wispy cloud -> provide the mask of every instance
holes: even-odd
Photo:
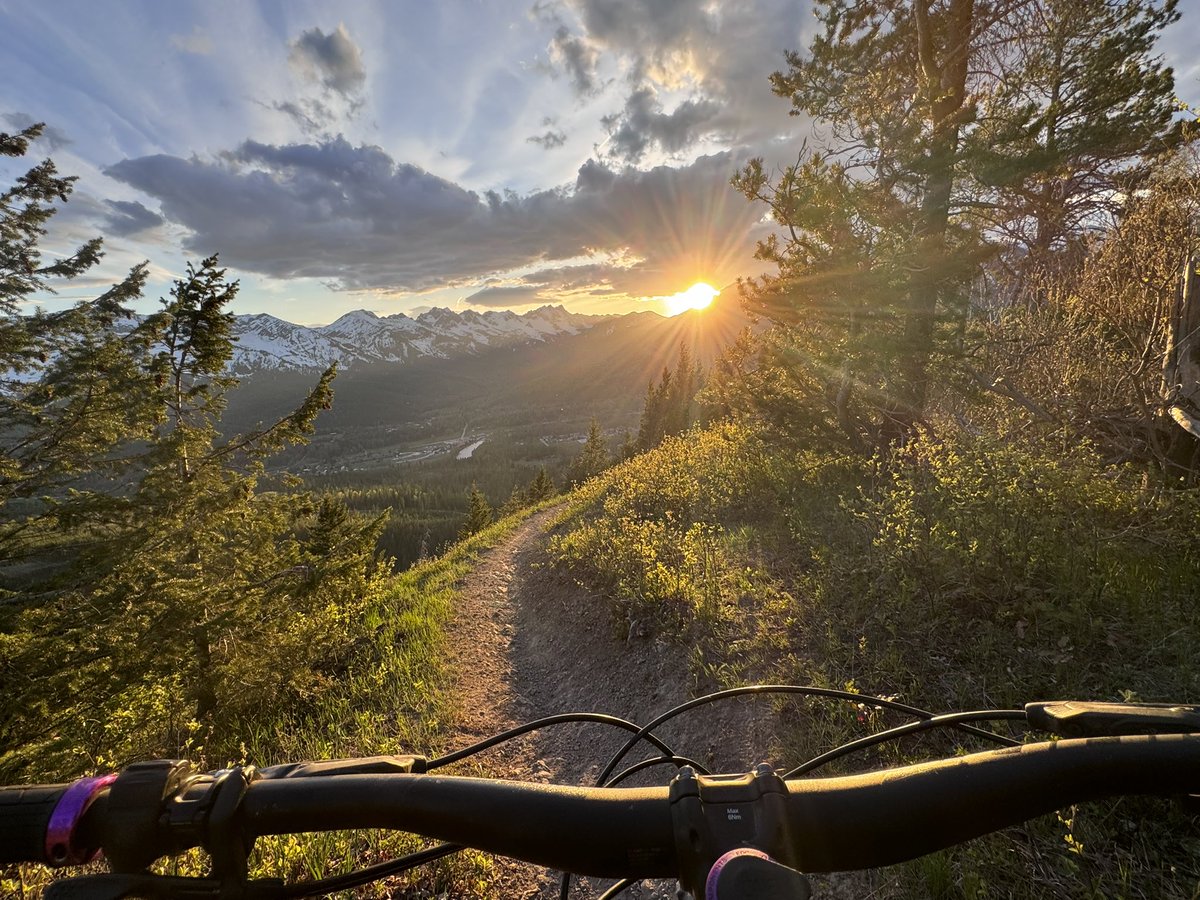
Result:
[[[43,122],[44,128],[37,141],[52,152],[68,147],[72,142],[65,132],[58,128]],[[9,126],[17,130],[22,130],[39,122],[35,117],[23,112],[11,112],[0,116]]]
[[[172,34],[169,39],[171,46],[186,53],[206,56],[212,54],[214,47],[213,42],[209,34],[197,24],[189,34]]]
[[[585,96],[593,95],[600,87],[597,76],[598,50],[588,41],[572,34],[566,26],[560,24],[556,30],[549,47],[551,60],[566,72],[572,85],[578,94]]]

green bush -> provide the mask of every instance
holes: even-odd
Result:
[[[748,519],[760,519],[773,500],[763,447],[743,428],[728,424],[669,438],[652,451],[617,466],[583,485],[560,521],[560,533],[551,541],[551,555],[562,565],[570,567],[615,600],[615,617],[623,628],[633,622],[677,631],[698,620],[712,626],[723,603],[732,600],[730,581],[736,578],[726,553],[737,527]]]

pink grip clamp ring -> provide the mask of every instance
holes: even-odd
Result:
[[[769,855],[757,849],[746,847],[742,847],[727,852],[717,859],[707,876],[705,892],[706,900],[717,900],[717,886],[721,872],[728,863],[737,857],[749,856],[768,860],[772,859]]]
[[[75,830],[89,807],[99,793],[110,786],[117,778],[116,773],[104,776],[82,778],[73,783],[64,793],[55,807],[47,826],[45,850],[45,859],[55,866],[78,865],[89,862],[99,854],[99,849],[79,847],[75,845]]]

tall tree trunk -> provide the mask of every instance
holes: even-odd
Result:
[[[928,110],[929,142],[917,233],[918,259],[909,285],[904,336],[904,351],[892,409],[885,411],[884,436],[901,436],[923,417],[929,394],[929,366],[933,352],[936,317],[945,288],[946,234],[949,222],[962,111],[966,95],[967,64],[974,18],[974,0],[951,0],[943,45],[939,54],[936,31],[929,14],[930,0],[914,0],[913,9],[919,61]]]

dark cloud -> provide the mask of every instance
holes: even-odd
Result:
[[[304,76],[320,83],[326,88],[350,99],[362,89],[366,75],[360,49],[351,38],[344,25],[340,23],[336,30],[327,34],[317,27],[304,31],[291,45],[290,61]]]
[[[165,221],[161,216],[146,207],[141,202],[131,201],[105,200],[108,211],[103,223],[104,232],[119,236],[129,236],[148,229],[162,225]]]
[[[577,191],[591,191],[595,192],[609,190],[616,178],[615,172],[607,166],[597,160],[589,159],[580,168],[577,173],[576,186]]]
[[[537,144],[548,150],[557,148],[562,146],[566,143],[567,137],[566,133],[560,130],[550,129],[540,136],[536,135],[528,137],[526,142]]]
[[[499,286],[487,287],[468,296],[463,302],[475,306],[499,308],[528,305],[545,302],[548,298],[541,294],[543,285],[533,286]]]
[[[611,152],[625,162],[637,163],[649,148],[656,145],[668,153],[676,153],[686,149],[699,139],[720,109],[720,104],[704,98],[684,101],[672,113],[665,113],[652,88],[644,87],[633,92],[629,97],[622,113],[605,119],[604,123],[610,127]]]
[[[51,151],[56,151],[71,144],[71,139],[61,130],[46,123],[37,143],[42,144]],[[38,119],[24,112],[12,112],[0,116],[7,124],[15,129],[22,130],[43,120]]]
[[[582,256],[620,254],[642,262],[612,276],[630,284],[636,277],[655,293],[681,259],[693,269],[717,267],[732,274],[750,257],[750,230],[761,212],[731,190],[728,181],[738,162],[729,153],[700,158],[687,167],[648,170],[614,169],[593,161],[580,168],[575,186],[524,194],[487,192],[478,194],[412,165],[397,162],[377,146],[353,146],[340,137],[329,141],[278,146],[249,141],[213,160],[159,155],[126,160],[107,169],[107,174],[157,199],[164,217],[189,229],[185,249],[205,255],[219,249],[226,264],[279,278],[310,277],[329,281],[340,288],[415,291],[469,284],[518,269],[564,262]]]
[[[587,96],[595,94],[599,88],[596,69],[599,57],[598,51],[588,42],[572,35],[565,25],[559,25],[550,44],[551,59],[566,71],[573,86],[580,95]]]

